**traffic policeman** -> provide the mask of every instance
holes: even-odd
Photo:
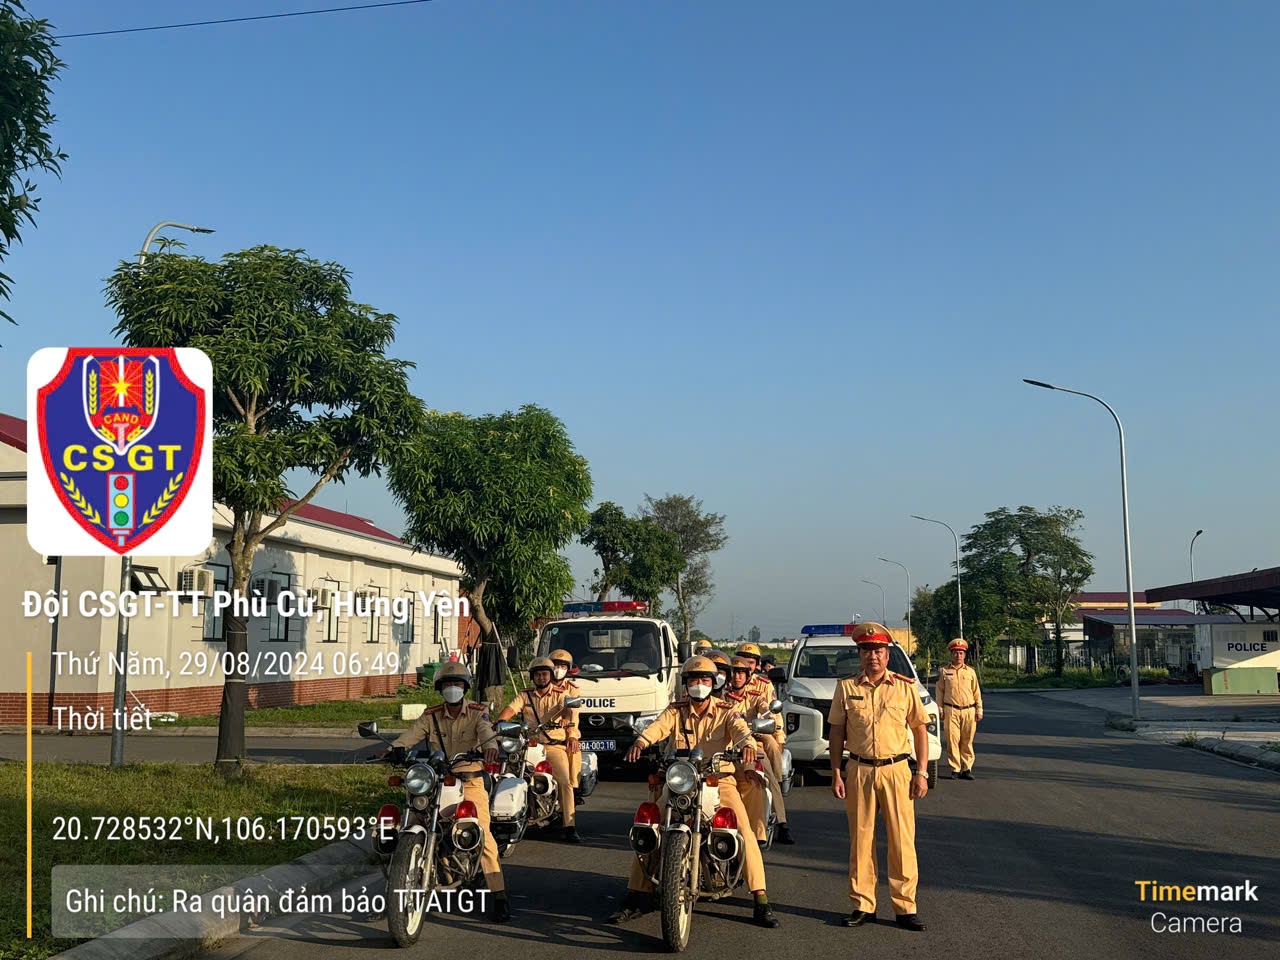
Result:
[[[751,668],[750,684],[754,692],[772,699],[774,692],[772,683],[767,676],[760,672],[760,666],[762,659],[762,652],[758,644],[747,642],[739,645],[735,652],[735,656],[745,658],[749,661]]]
[[[916,757],[928,758],[927,716],[913,678],[887,671],[890,636],[887,627],[871,621],[857,625],[852,635],[859,648],[861,673],[838,681],[828,719],[833,794],[845,801],[850,837],[849,887],[853,910],[844,925],[859,926],[876,915],[875,815],[880,810],[887,832],[889,888],[898,925],[918,932],[925,927],[917,915],[916,894],[918,879],[913,801],[924,797],[928,791],[925,763],[919,763],[913,776],[907,764],[913,742]],[[842,758],[846,746],[851,756],[846,765]]]
[[[771,697],[762,696],[750,690],[751,665],[748,659],[735,656],[731,663],[731,680],[723,695],[723,700],[750,723],[758,718],[773,718],[780,732],[783,722],[781,715],[770,710]],[[781,747],[773,735],[758,735],[756,739],[766,755],[761,771],[769,783],[778,820],[775,838],[779,843],[789,845],[795,842],[787,824],[787,816],[779,779],[781,768]],[[754,789],[754,768],[741,767],[737,775],[758,841],[766,840],[763,791]]]
[[[393,750],[407,750],[426,740],[428,750],[440,749],[450,758],[462,753],[482,748],[486,762],[496,762],[499,754],[493,743],[496,736],[485,703],[463,703],[466,693],[472,684],[472,676],[464,664],[455,661],[443,664],[434,677],[434,686],[446,702],[428,708],[405,733],[393,741]],[[482,867],[487,887],[495,896],[490,915],[495,922],[506,922],[510,917],[497,846],[490,831],[490,808],[481,763],[460,763],[452,772],[463,783],[463,796],[475,805],[477,819],[483,831]]]
[[[716,667],[709,658],[694,655],[682,666],[682,678],[688,697],[672,703],[646,728],[626,755],[627,762],[635,762],[649,746],[670,739],[675,749],[700,749],[707,755],[730,750],[742,743],[742,762],[753,765],[756,756],[750,726],[734,709],[712,695]],[[780,924],[767,899],[764,863],[753,831],[742,831],[746,880],[754,898],[753,922],[764,927],[776,929]],[[652,886],[638,857],[630,873],[626,896],[619,910],[610,917],[611,922],[618,923],[632,919],[652,909]],[[720,805],[732,809],[741,823],[750,821],[729,766],[723,763],[718,785]],[[651,790],[651,799],[658,802],[662,787]]]
[[[717,675],[713,682],[713,695],[722,699],[728,687],[728,683],[731,667],[730,660],[726,654],[718,650],[712,650],[704,655],[716,665]]]
[[[573,678],[574,673],[572,653],[564,649],[557,649],[550,653],[549,658],[553,664],[553,687],[566,698],[579,697],[582,693]],[[574,794],[576,806],[584,805],[586,801],[581,792],[580,784],[582,760],[582,751],[581,749],[569,754],[570,781]]]
[[[547,724],[537,736],[537,741],[543,744],[556,781],[565,842],[580,843],[581,838],[576,829],[576,809],[570,775],[569,757],[580,750],[577,710],[564,710],[564,703],[569,694],[558,691],[553,684],[554,664],[550,658],[537,658],[530,664],[529,672],[533,687],[524,689],[499,715],[499,720],[507,720],[519,713],[522,719],[535,728]]]
[[[949,645],[951,664],[940,669],[934,695],[942,707],[948,761],[954,778],[975,780],[972,770],[975,758],[973,746],[977,722],[983,719],[983,702],[976,672],[966,664],[968,644],[963,638],[956,638]]]
[[[701,638],[695,644],[693,650],[695,656],[700,655],[706,655],[713,647],[712,641],[706,638]]]

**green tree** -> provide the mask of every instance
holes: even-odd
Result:
[[[34,225],[41,200],[32,193],[37,187],[28,177],[36,170],[59,176],[66,155],[53,145],[49,130],[55,120],[51,107],[51,87],[64,65],[55,52],[58,43],[51,34],[48,21],[27,16],[21,0],[0,0],[0,264],[6,258],[12,245],[20,242],[22,225]],[[0,271],[0,300],[9,300],[11,292],[11,278]],[[15,323],[10,315],[0,309],[0,317]]]
[[[590,587],[597,593],[597,600],[603,602],[612,588],[617,586],[617,570],[631,550],[634,524],[632,520],[619,505],[611,501],[603,501],[589,516],[586,528],[581,535],[580,542],[594,551],[599,559],[602,566],[596,571],[597,579]]]
[[[300,251],[261,246],[227,255],[218,263],[167,252],[150,256],[144,273],[135,261],[122,262],[107,282],[107,299],[119,319],[114,331],[130,346],[180,346],[201,348],[211,359],[214,373],[213,420],[213,496],[233,514],[229,546],[231,588],[246,594],[256,548],[329,482],[378,473],[398,448],[398,441],[422,416],[421,404],[409,393],[407,377],[412,364],[385,355],[394,338],[395,317],[351,300],[349,274],[340,264],[315,261]],[[227,673],[220,712],[217,763],[227,772],[245,755],[244,716],[247,700],[245,679],[238,665]],[[246,619],[232,614],[227,619],[227,650],[234,665],[247,649]],[[310,486],[298,496],[285,481],[289,471],[302,471],[311,476]]]
[[[709,555],[721,549],[728,539],[724,529],[724,515],[703,511],[703,502],[690,496],[672,494],[659,499],[646,496],[642,514],[653,519],[656,524],[674,536],[686,566],[665,584],[674,597],[677,612],[673,618],[685,645],[691,644],[691,632],[697,617],[710,602],[714,589],[710,573]]]
[[[551,557],[584,529],[588,516],[585,506],[592,493],[587,461],[576,453],[562,423],[546,409],[526,404],[518,411],[472,418],[459,413],[432,414],[423,418],[389,472],[390,488],[409,516],[404,539],[421,549],[433,551],[456,560],[464,570],[473,616],[485,641],[498,637],[486,597],[491,586],[508,598],[511,606],[505,614],[522,622],[557,611],[564,596],[573,590],[573,581]],[[548,570],[560,569],[552,583],[546,583]]]
[[[665,586],[681,573],[686,563],[674,535],[664,530],[648,517],[630,517],[615,503],[606,500],[592,512],[579,541],[595,551],[602,567],[596,571],[597,579],[591,586],[603,602],[613,588],[617,588],[623,596],[648,602],[656,616],[658,599]]]

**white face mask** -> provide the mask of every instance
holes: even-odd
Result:
[[[454,705],[461,702],[465,694],[464,688],[456,685],[448,685],[442,688],[442,696],[447,704]]]
[[[568,672],[567,668],[561,667],[557,667],[554,671],[554,676],[556,680],[563,680],[566,676]]]
[[[689,685],[687,688],[689,695],[692,699],[700,701],[705,699],[710,696],[712,689],[711,683],[699,683],[695,685]]]
[[[718,690],[724,687],[726,680],[724,673],[718,673],[714,682],[715,689]]]

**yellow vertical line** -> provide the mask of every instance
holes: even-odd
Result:
[[[32,652],[27,650],[26,657],[26,936],[28,940],[33,938],[32,912],[33,908],[32,863]]]

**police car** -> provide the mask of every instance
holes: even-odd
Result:
[[[595,753],[601,767],[616,767],[639,736],[677,696],[679,680],[679,643],[669,623],[647,615],[647,604],[640,600],[566,603],[560,617],[542,626],[537,643],[538,657],[562,648],[572,654],[574,661],[573,679],[584,702],[578,713],[582,749]]]
[[[829,726],[827,719],[839,679],[859,673],[859,653],[851,635],[856,624],[804,625],[788,666],[773,668],[769,673],[771,680],[780,685],[787,746],[797,767],[829,770]],[[936,786],[938,761],[941,755],[939,708],[920,680],[910,659],[902,648],[895,642],[890,645],[888,671],[914,677],[929,719],[927,726],[929,753],[926,770],[929,788]],[[915,767],[913,744],[911,764]]]

